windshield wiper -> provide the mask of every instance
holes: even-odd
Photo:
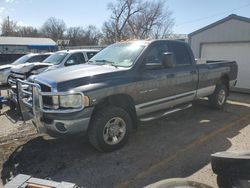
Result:
[[[95,60],[95,62],[99,62],[104,63],[101,65],[105,65],[105,64],[113,66],[116,68],[118,68],[116,64],[115,66],[115,62],[103,59],[104,60]],[[92,61],[91,60],[91,62],[92,62]]]

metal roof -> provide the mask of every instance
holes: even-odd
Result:
[[[232,14],[218,21],[211,24],[200,29],[193,32],[188,35],[189,37],[201,32],[211,28],[218,25],[223,23],[229,20],[234,19],[247,22],[250,23],[250,18],[239,16],[235,14]]]
[[[95,49],[70,49],[68,50],[61,50],[57,52],[61,52],[72,53],[77,52],[98,52],[101,50]]]
[[[0,45],[50,45],[54,46],[57,45],[52,39],[48,38],[39,38],[23,37],[0,37]]]

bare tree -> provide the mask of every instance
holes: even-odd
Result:
[[[158,1],[148,1],[144,2],[143,9],[142,11],[137,14],[132,16],[128,22],[132,36],[136,38],[142,39],[149,38],[164,38],[167,34],[171,33],[173,25],[174,25],[174,20],[172,17],[172,12],[167,9],[169,8],[165,5],[165,1],[160,0]]]
[[[112,40],[109,42],[113,42],[119,40],[126,39],[128,36],[126,30],[127,24],[131,16],[132,16],[137,13],[142,9],[138,0],[117,0],[116,4],[110,3],[109,2],[108,8],[111,12],[111,16],[109,21],[105,22],[103,26],[103,32],[105,33],[107,41],[108,40]]]
[[[4,36],[17,36],[17,31],[18,29],[17,22],[14,21],[9,19],[9,17],[8,17],[4,19],[1,25],[1,35]]]
[[[89,25],[89,26],[85,28],[84,33],[84,45],[98,45],[102,37],[102,33],[94,26],[93,25]]]
[[[95,26],[91,25],[89,25],[89,26],[85,28],[79,27],[70,27],[67,31],[67,33],[66,38],[70,40],[70,44],[74,46],[79,45],[97,45],[99,42],[102,36],[102,34]]]
[[[23,37],[39,37],[41,36],[36,28],[35,28],[31,26],[19,26],[17,31],[18,35],[18,36]]]
[[[57,39],[62,39],[66,30],[66,25],[64,21],[60,19],[58,19],[54,17],[50,17],[43,25],[41,29],[41,33],[46,37],[52,38],[55,41],[59,40]]]
[[[84,31],[82,27],[71,27],[69,28],[68,28],[66,37],[69,41],[70,39],[70,45],[74,46],[81,45],[82,45],[82,39],[84,35]]]
[[[146,0],[142,1],[130,0],[131,1],[123,0],[117,0],[117,3],[109,5],[109,9],[111,10],[111,15],[110,20],[104,23],[103,27],[103,31],[105,39],[105,42],[113,42],[119,40],[130,38],[144,39],[147,38],[164,38],[167,34],[171,33],[174,24],[174,20],[172,17],[172,12],[168,8],[164,0],[152,1]]]

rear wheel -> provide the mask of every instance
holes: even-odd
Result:
[[[98,150],[104,152],[108,152],[113,151],[119,149],[124,146],[128,139],[130,131],[132,126],[132,122],[131,118],[127,112],[123,109],[118,107],[110,106],[109,107],[102,109],[98,110],[94,115],[91,121],[91,124],[88,133],[89,140],[92,145]]]
[[[225,104],[227,99],[228,93],[229,92],[226,86],[222,81],[221,83],[217,84],[216,88],[213,94],[209,97],[209,101],[211,106],[216,109],[221,109],[223,108]]]

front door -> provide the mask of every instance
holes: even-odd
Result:
[[[168,51],[166,43],[157,43],[151,47],[147,53],[146,57],[144,59],[144,66],[142,69],[139,81],[137,84],[137,93],[139,97],[136,107],[137,115],[140,116],[148,113],[157,111],[168,107],[168,103],[171,97],[175,92],[174,88],[175,84],[175,74],[172,68],[167,68],[162,65],[162,57],[163,53]],[[149,64],[152,66],[147,66]]]

